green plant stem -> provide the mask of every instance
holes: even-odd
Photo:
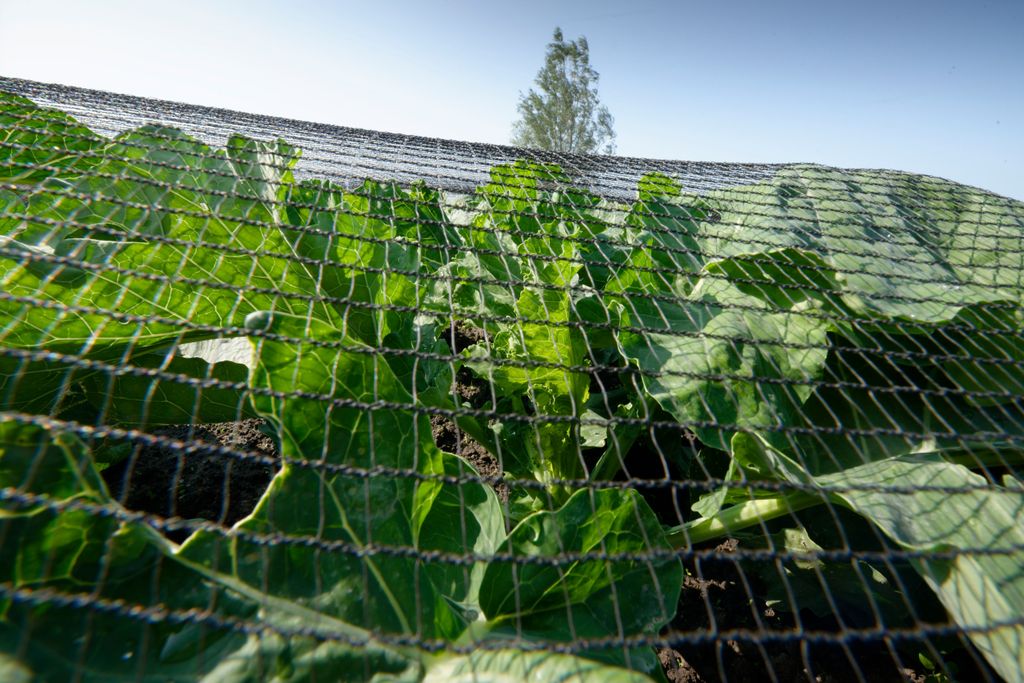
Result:
[[[825,502],[822,497],[802,492],[795,492],[777,497],[755,499],[726,508],[712,517],[695,521],[677,528],[668,533],[667,537],[674,547],[679,548],[725,536],[736,531]]]

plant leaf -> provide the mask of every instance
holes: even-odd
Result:
[[[564,654],[541,652],[526,652],[514,650],[485,650],[459,657],[445,658],[428,668],[423,683],[517,683],[521,681],[549,681],[553,683],[644,683],[653,680],[641,673]]]
[[[200,534],[183,547],[183,554],[207,567],[230,567],[238,580],[258,590],[376,632],[413,634],[423,638],[450,633],[460,619],[452,605],[472,602],[472,568],[457,562],[460,556],[496,545],[494,517],[501,518],[496,496],[479,483],[443,484],[435,478],[451,471],[433,441],[426,415],[413,412],[413,399],[378,354],[326,322],[275,314],[251,316],[250,325],[269,333],[308,341],[287,343],[268,338],[258,340],[254,383],[288,397],[257,396],[256,408],[280,430],[283,457],[350,469],[334,470],[285,464],[252,515],[238,525],[251,533],[307,537],[338,545],[328,553],[302,544],[285,544],[267,550],[242,539],[225,540]],[[444,536],[422,532],[427,518],[462,531]],[[370,404],[381,401],[409,407],[372,409],[333,405],[334,401]],[[412,552],[449,551],[456,559],[420,560]],[[453,499],[467,502],[466,510],[452,504]],[[413,473],[429,476],[420,481]]]
[[[595,491],[579,490],[559,510],[536,513],[526,518],[512,531],[501,550],[516,556],[514,560],[495,560],[487,567],[480,593],[481,607],[497,633],[506,631],[546,642],[570,642],[583,638],[599,638],[613,635],[625,638],[656,634],[674,615],[682,580],[681,565],[676,558],[663,554],[652,560],[629,556],[667,550],[668,546],[660,525],[643,499],[633,490],[601,489]],[[589,648],[585,656],[651,672],[657,665],[651,650],[619,648]],[[553,563],[537,561],[543,558],[557,558],[567,553],[605,553],[615,558]]]
[[[905,548],[927,552],[952,551],[951,559],[922,557],[911,562],[953,617],[997,671],[1008,681],[1024,681],[1024,625],[1019,621],[1024,608],[1024,492],[995,486],[962,466],[943,461],[938,454],[922,454],[916,457],[904,456],[871,463],[818,478],[819,485],[838,488],[833,495],[878,526],[888,537]]]

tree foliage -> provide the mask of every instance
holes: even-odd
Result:
[[[614,120],[606,107],[600,103],[597,91],[599,75],[589,64],[589,47],[585,37],[566,42],[560,28],[556,28],[547,49],[544,67],[537,73],[536,86],[520,97],[518,107],[521,117],[514,125],[512,143],[519,146],[574,153],[615,153]]]

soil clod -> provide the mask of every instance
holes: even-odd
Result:
[[[229,526],[251,513],[276,471],[266,458],[277,458],[277,449],[273,439],[261,430],[262,419],[250,419],[238,422],[194,425],[173,425],[154,430],[154,435],[167,437],[167,442],[137,447],[129,457],[108,467],[101,473],[113,496],[127,508],[159,516],[206,520]],[[231,454],[202,449],[188,452],[174,446],[172,440],[223,447],[236,452]],[[167,533],[171,539],[180,542],[190,534],[188,530]],[[246,457],[247,453],[265,457]]]

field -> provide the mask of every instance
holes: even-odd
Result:
[[[561,167],[529,157],[491,168],[489,182],[466,194],[374,177],[353,188],[294,175],[302,151],[288,143],[232,135],[217,149],[167,125],[147,125],[106,139],[64,113],[0,92],[0,671],[13,680],[550,680],[1022,680],[1024,624],[1023,344],[1024,204],[938,179],[886,171],[849,171],[806,165],[784,167],[768,180],[692,193],[661,172],[640,175],[630,202],[579,187]],[[186,344],[224,338],[247,338],[252,353],[245,363],[190,356]]]

